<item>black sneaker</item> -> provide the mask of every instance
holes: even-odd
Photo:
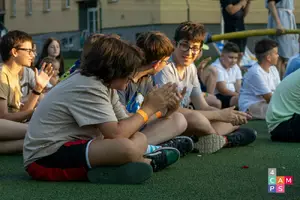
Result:
[[[151,177],[153,173],[152,167],[148,164],[140,162],[132,162],[123,165],[117,166],[105,166],[93,168],[89,170],[87,174],[88,176],[88,180],[93,183],[106,184],[138,184],[142,183]]]
[[[180,153],[181,158],[182,157],[194,150],[194,144],[193,140],[189,137],[185,136],[178,136],[164,143],[160,144],[163,147],[172,147],[178,149]]]
[[[244,146],[249,144],[255,141],[257,133],[255,130],[248,128],[240,128],[238,129],[227,136],[227,143],[226,147],[231,147]]]
[[[162,148],[158,149],[152,153],[147,154],[143,157],[153,160],[150,162],[154,172],[156,172],[162,170],[178,161],[180,157],[180,153],[177,149],[170,147],[160,147]]]

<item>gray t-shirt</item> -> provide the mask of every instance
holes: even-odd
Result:
[[[137,92],[141,94],[145,97],[151,90],[153,87],[153,81],[151,76],[146,76],[139,79],[137,83],[131,82],[130,81],[125,91],[118,91],[119,99],[120,97],[120,101],[125,107],[129,101],[130,101],[135,94]]]
[[[185,74],[183,79],[181,79],[178,73],[175,63],[171,59],[171,62],[167,65],[158,73],[154,76],[154,82],[160,87],[165,84],[169,82],[173,83],[177,83],[180,91],[185,87],[187,87],[186,95],[184,97],[181,103],[181,107],[187,108],[189,105],[191,96],[197,96],[201,95],[201,93],[200,84],[198,79],[196,66],[193,64],[187,67],[185,67]]]
[[[35,86],[35,73],[31,68],[25,67],[24,68],[24,69],[22,77],[20,80],[20,83],[22,95],[23,98],[26,97]]]
[[[119,100],[116,90],[111,89],[102,84],[102,82],[93,77],[88,77],[84,76],[79,73],[76,73],[53,88],[40,103],[33,115],[30,121],[24,141],[24,149],[23,153],[24,161],[24,166],[26,167],[31,163],[43,157],[53,154],[65,143],[69,141],[80,140],[90,140],[98,136],[101,136],[101,134],[95,125],[101,124],[107,122],[116,122],[128,117]]]

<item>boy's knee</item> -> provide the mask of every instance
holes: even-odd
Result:
[[[213,78],[217,78],[218,74],[217,68],[215,67],[210,66],[209,70],[210,72],[210,76]]]
[[[176,112],[172,114],[172,118],[173,122],[172,126],[176,128],[177,131],[178,129],[178,132],[183,133],[187,128],[187,123],[186,119],[183,114],[179,113],[180,112]]]
[[[141,151],[139,147],[131,141],[127,139],[120,139],[122,147],[122,151],[124,160],[128,162],[134,162],[140,160],[141,155],[145,152],[139,152]],[[145,144],[146,145],[147,145],[146,141]]]

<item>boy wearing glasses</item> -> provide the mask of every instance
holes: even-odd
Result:
[[[218,137],[213,137],[207,152],[210,153],[214,152],[225,146],[232,147],[246,145],[253,142],[256,138],[255,131],[247,128],[239,128],[239,125],[247,123],[247,114],[243,112],[235,111],[233,107],[221,110],[215,108],[208,105],[203,96],[200,88],[200,84],[197,75],[197,70],[194,63],[201,51],[205,34],[205,30],[202,24],[190,22],[182,22],[175,32],[175,43],[176,47],[171,57],[171,63],[166,66],[158,73],[154,77],[155,83],[161,86],[169,82],[177,83],[178,87],[182,89],[186,87],[186,93],[181,103],[181,107],[179,110],[185,117],[188,123],[188,127],[185,133],[187,135],[195,135],[201,138],[200,136],[209,135],[217,136],[222,134],[222,140]],[[190,102],[191,101],[195,108],[195,110],[186,109]],[[202,144],[197,143],[195,148],[201,147]]]
[[[24,32],[15,30],[17,31],[9,31],[1,40],[0,47],[1,56],[3,60],[3,64],[1,68],[0,75],[0,118],[18,122],[22,122],[26,120],[30,119],[40,95],[43,90],[49,81],[53,73],[51,65],[43,65],[43,70],[39,73],[35,70],[35,86],[28,98],[28,100],[25,104],[21,106],[21,99],[22,95],[20,87],[20,83],[19,74],[20,70],[25,66],[30,66],[35,56],[35,52],[33,49],[33,45],[31,36]]]
[[[152,90],[155,84],[154,83],[151,76],[159,72],[165,66],[169,63],[169,58],[174,49],[173,44],[166,35],[160,32],[152,31],[140,34],[137,40],[136,44],[144,53],[145,59],[143,64],[129,81],[125,91],[118,91],[120,101],[126,108],[129,113],[135,113],[140,108],[145,96]],[[178,149],[183,156],[193,150],[193,142],[191,138],[184,136],[179,136],[186,130],[187,124],[183,115],[177,112],[169,114],[168,118],[164,118],[165,113],[162,112],[156,113],[142,131],[147,137],[148,143],[152,145],[148,145],[147,153],[150,153],[161,147],[173,147]]]

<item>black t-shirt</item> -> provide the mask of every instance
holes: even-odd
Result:
[[[241,1],[239,0],[220,0],[222,11],[225,27],[225,33],[232,32],[241,31],[245,30],[244,21],[244,9],[240,9],[239,11],[232,15],[231,15],[226,11],[226,7],[231,4],[234,5],[239,3]]]

